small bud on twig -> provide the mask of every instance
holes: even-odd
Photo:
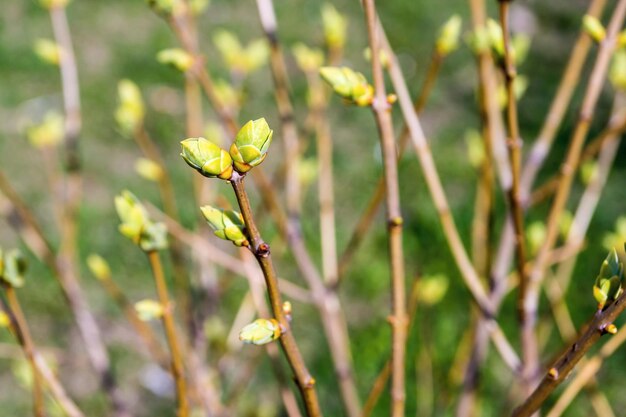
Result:
[[[162,304],[154,300],[149,299],[145,299],[135,303],[134,307],[139,319],[143,321],[149,321],[161,318],[164,314],[165,310]]]
[[[91,272],[96,278],[100,280],[104,280],[110,277],[111,275],[110,267],[104,258],[96,254],[91,254],[86,258],[87,265]]]
[[[22,287],[25,281],[23,276],[27,266],[25,258],[18,249],[14,249],[4,252],[0,248],[0,281],[12,287],[17,288]]]
[[[181,155],[186,163],[206,177],[216,177],[227,180],[231,177],[233,171],[232,160],[231,156],[223,149],[204,138],[200,137],[198,138],[189,138],[181,141],[182,150]]]
[[[273,131],[272,131],[264,118],[260,118],[246,123],[239,131],[236,136],[234,143],[230,146],[230,155],[233,161],[234,169],[240,173],[245,173],[254,167],[262,163],[266,156],[272,140]]]
[[[266,319],[260,318],[247,325],[240,331],[239,338],[242,342],[249,344],[262,345],[269,343],[279,338],[282,334],[281,327],[277,320],[273,319]]]
[[[115,207],[122,223],[119,226],[119,231],[146,252],[156,250],[166,249],[167,245],[167,231],[163,223],[155,223],[150,219],[146,209],[134,195],[129,190],[124,190],[121,194],[115,197]]]
[[[219,238],[233,242],[237,246],[248,246],[249,244],[245,231],[245,224],[242,215],[235,211],[218,209],[211,206],[205,206],[200,208],[204,217],[214,231],[214,234]]]

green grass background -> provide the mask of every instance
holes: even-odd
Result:
[[[140,252],[118,233],[112,198],[125,187],[144,198],[158,203],[157,188],[134,174],[133,163],[139,152],[132,141],[123,138],[115,127],[116,82],[127,77],[140,84],[148,104],[147,126],[164,153],[173,176],[183,223],[193,225],[199,216],[191,195],[191,174],[178,155],[178,141],[185,137],[182,76],[156,62],[157,51],[178,45],[167,27],[142,1],[75,0],[68,9],[80,74],[83,111],[82,154],[85,166],[85,197],[81,211],[80,256],[96,251],[111,261],[116,280],[133,300],[154,296],[148,265]],[[400,164],[408,284],[417,274],[446,273],[452,285],[442,303],[420,311],[408,342],[407,371],[407,415],[424,415],[424,404],[433,401],[432,415],[453,415],[459,388],[450,378],[455,353],[469,322],[470,299],[449,252],[414,154],[410,151]],[[56,231],[51,213],[50,192],[41,169],[41,155],[26,142],[22,129],[27,120],[50,108],[61,108],[59,71],[37,60],[30,47],[37,37],[52,37],[48,15],[34,0],[4,1],[0,9],[0,165],[37,215],[56,246]],[[444,62],[441,75],[422,118],[458,226],[468,248],[477,172],[468,164],[463,136],[466,129],[479,127],[475,96],[476,74],[473,56],[464,45]],[[386,322],[389,300],[386,237],[382,215],[347,272],[340,293],[348,315],[358,387],[363,400],[389,354],[390,329]],[[37,344],[56,353],[63,382],[89,416],[107,416],[106,400],[97,390],[97,384],[85,358],[79,338],[55,280],[41,264],[31,258],[27,286],[20,292]],[[530,56],[520,71],[530,79],[529,89],[520,103],[520,123],[527,150],[536,136],[575,38],[587,2],[560,0],[550,2],[522,1],[518,7],[533,16],[536,25]],[[343,248],[381,173],[375,124],[368,110],[344,106],[334,97],[329,114],[332,125],[339,249]],[[463,0],[379,2],[380,14],[414,95],[420,88],[438,28],[453,12],[464,16],[464,30],[468,29],[468,6]],[[147,361],[131,346],[138,343],[119,312],[84,267],[82,281],[106,338],[124,394],[137,408],[137,416],[173,416],[173,400],[159,398],[141,387],[139,376]],[[622,146],[581,254],[567,299],[575,323],[581,326],[596,308],[590,289],[605,251],[601,245],[603,235],[614,228],[615,219],[624,212],[624,150]],[[253,1],[215,0],[199,20],[201,46],[213,75],[227,78],[228,72],[211,42],[211,34],[221,27],[235,31],[244,42],[262,35]],[[329,355],[315,310],[296,304],[294,330],[318,383],[322,405],[327,416],[343,416]],[[297,41],[321,47],[320,1],[276,1],[280,38],[287,50]],[[273,101],[271,75],[266,67],[245,82],[247,96],[239,120],[265,116],[278,133],[266,165],[275,167],[282,156],[278,117]],[[507,398],[512,380],[498,356],[490,353],[481,381],[482,416],[504,415],[511,405]],[[0,416],[14,416],[30,414],[30,393],[14,380],[15,359],[7,354],[0,357]],[[335,6],[351,20],[344,63],[369,75],[370,71],[362,52],[367,42],[362,13],[357,1],[335,1]],[[278,404],[268,363],[262,362],[238,409],[238,415],[260,415],[258,403]],[[623,386],[626,349],[621,349],[607,361],[599,375],[600,387],[607,394],[615,410],[626,408]],[[245,280],[219,271],[218,286],[223,290],[214,311],[228,329],[247,286]],[[303,228],[308,247],[316,260],[320,260],[316,188],[311,185],[304,197]],[[579,87],[539,183],[558,167],[570,135],[583,88]],[[271,222],[262,223],[262,231],[273,244],[281,276],[304,285],[284,244],[278,240]],[[289,54],[288,65],[298,122],[306,118],[306,82]],[[417,381],[419,353],[426,347],[430,350],[434,395]],[[518,347],[513,296],[508,296],[501,313],[503,328]],[[599,102],[591,134],[601,129],[609,114],[612,91],[606,87]],[[0,221],[0,243],[4,248],[21,245],[7,223]],[[547,361],[559,351],[563,343],[553,329],[542,358]],[[582,394],[566,415],[587,416],[592,410]],[[531,211],[526,221],[544,220],[549,206],[542,204]],[[383,395],[375,415],[387,416],[389,398]],[[211,186],[230,198],[228,185],[212,180]],[[1,331],[1,347],[15,344],[9,332]],[[500,195],[496,223],[501,224],[506,208]],[[215,363],[219,348],[207,351],[208,362]],[[582,187],[575,185],[570,207],[576,203]],[[547,321],[552,319],[544,301],[540,313]],[[204,112],[207,120],[216,118],[205,101]],[[306,156],[314,156],[314,137],[311,145]],[[496,16],[495,1],[490,4],[491,16]],[[239,355],[250,355],[248,346]],[[393,114],[400,127],[398,110]]]

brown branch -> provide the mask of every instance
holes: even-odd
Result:
[[[558,228],[560,217],[566,205],[573,181],[575,172],[573,168],[579,160],[583,144],[590,127],[591,120],[604,82],[609,63],[615,48],[616,37],[622,26],[626,12],[626,0],[620,0],[615,10],[608,27],[607,36],[601,44],[595,64],[592,70],[579,116],[565,159],[559,170],[560,184],[556,194],[548,217],[546,235],[529,275],[528,284],[528,293],[524,303],[524,309],[527,313],[527,318],[522,325],[526,327],[525,333],[533,332],[536,325],[540,288],[546,266],[549,261],[549,256],[558,236]],[[538,375],[538,352],[534,352],[534,369],[529,369],[527,375],[534,380]]]
[[[563,414],[566,409],[571,403],[579,391],[592,381],[599,370],[604,360],[613,355],[618,348],[626,342],[626,328],[622,328],[606,343],[602,347],[599,352],[586,362],[578,371],[569,384],[565,389],[555,404],[546,415],[546,417],[558,417]]]
[[[15,330],[15,335],[23,349],[32,370],[32,377],[33,411],[35,417],[44,417],[44,399],[43,394],[42,379],[35,360],[35,346],[29,328],[28,324],[14,289],[10,284],[3,284],[4,289],[9,309],[13,320],[12,326]]]
[[[529,151],[522,173],[520,187],[522,202],[526,207],[528,196],[536,176],[547,156],[574,92],[579,82],[579,78],[592,43],[588,35],[583,30],[573,48],[560,83],[540,132]],[[513,226],[508,218],[499,243],[499,250],[494,262],[493,275],[497,278],[503,277],[507,274],[511,260],[514,241]],[[596,17],[600,16],[607,0],[592,0],[586,13]]]
[[[10,202],[16,215],[8,215],[10,224],[20,235],[22,239],[33,253],[50,269],[57,280],[67,301],[82,339],[85,345],[86,352],[92,366],[99,376],[101,385],[112,401],[114,408],[120,417],[127,416],[125,406],[122,401],[111,372],[109,358],[97,322],[89,309],[84,295],[71,266],[68,269],[65,259],[57,258],[53,249],[44,235],[43,231],[32,212],[11,185],[2,172],[0,172],[0,192],[5,195]]]
[[[577,339],[554,363],[543,377],[537,388],[523,404],[514,410],[512,416],[517,417],[529,416],[539,409],[541,405],[555,388],[559,386],[589,349],[599,340],[602,335],[606,333],[606,327],[614,322],[617,318],[626,308],[626,293],[618,298],[615,302],[603,310],[596,313],[590,323]]]
[[[510,0],[499,0],[500,19],[503,36],[504,52],[504,62],[503,66],[507,95],[507,124],[509,136],[507,140],[508,144],[512,179],[511,186],[507,191],[510,216],[513,220],[516,261],[519,284],[517,303],[518,318],[521,324],[521,333],[523,366],[522,373],[522,390],[526,395],[531,391],[532,371],[536,366],[538,359],[535,334],[530,327],[523,324],[531,319],[527,316],[531,313],[524,308],[526,295],[527,277],[524,267],[526,260],[523,215],[520,197],[520,185],[521,149],[523,142],[519,132],[517,105],[514,88],[514,83],[517,73],[512,55],[512,48],[510,39],[509,16],[509,10]]]
[[[270,64],[274,85],[275,98],[281,123],[284,149],[285,155],[286,175],[285,191],[287,200],[287,212],[290,220],[297,219],[300,214],[301,197],[297,171],[299,156],[299,142],[292,102],[289,93],[287,70],[278,37],[276,18],[272,0],[256,0],[262,28],[270,46]]]
[[[391,107],[387,100],[384,83],[384,76],[380,58],[380,37],[374,0],[365,0],[364,5],[369,44],[372,57],[372,70],[375,90],[372,108],[377,122],[383,159],[386,195],[386,203],[392,298],[392,314],[389,318],[392,327],[391,402],[391,417],[400,417],[404,415],[405,405],[405,364],[407,329],[408,321],[406,307],[404,260],[402,244],[402,219],[397,164],[397,157],[391,115]]]
[[[372,225],[381,203],[383,202],[385,194],[385,181],[384,176],[381,176],[373,192],[365,209],[360,216],[344,250],[339,259],[338,272],[339,281],[343,278],[349,265]],[[427,102],[438,75],[443,57],[435,50],[432,55],[426,77],[422,85],[420,93],[414,104],[414,109],[417,114],[421,113]],[[402,129],[398,140],[399,146],[398,158],[398,163],[403,156],[410,137],[409,131],[405,123]]]
[[[189,405],[188,405],[186,384],[184,372],[183,361],[173,318],[173,306],[169,300],[166,282],[158,252],[153,250],[147,252],[147,254],[152,271],[159,300],[164,310],[162,318],[162,322],[164,327],[168,344],[170,351],[171,371],[176,385],[177,407],[177,417],[187,417],[189,414]]]
[[[283,310],[281,297],[277,277],[271,257],[269,245],[264,242],[254,220],[247,193],[244,187],[244,177],[235,172],[230,181],[236,196],[251,244],[251,250],[263,272],[273,315],[284,331],[279,339],[286,357],[295,376],[296,382],[304,402],[305,408],[309,417],[317,417],[322,416],[315,387],[315,381],[307,369],[292,332],[290,330],[290,324]]]

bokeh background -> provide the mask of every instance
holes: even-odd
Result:
[[[194,228],[200,214],[191,196],[191,172],[180,159],[178,142],[186,136],[182,75],[156,62],[157,51],[178,45],[168,26],[140,0],[74,0],[68,10],[81,83],[83,130],[80,140],[85,169],[85,195],[80,214],[80,257],[96,252],[110,260],[116,280],[132,300],[153,296],[152,282],[144,256],[118,233],[112,197],[125,187],[155,204],[159,201],[157,188],[134,173],[134,160],[141,155],[133,142],[121,136],[114,119],[118,79],[130,78],[140,86],[147,104],[146,126],[160,146],[174,179],[183,224]],[[470,320],[470,300],[441,233],[440,225],[413,152],[407,152],[400,165],[408,283],[418,275],[444,274],[450,282],[448,292],[438,304],[420,309],[409,337],[407,363],[407,415],[453,415],[462,370],[455,358]],[[52,36],[48,14],[35,0],[2,1],[0,16],[0,166],[36,214],[56,246],[57,235],[51,212],[51,192],[41,168],[42,157],[27,141],[23,130],[50,109],[62,110],[59,70],[38,60],[31,48],[36,38]],[[477,75],[472,53],[465,45],[446,59],[422,119],[459,229],[469,248],[477,172],[468,162],[464,135],[467,129],[480,127],[475,94]],[[340,293],[348,319],[358,387],[363,400],[389,354],[390,329],[388,325],[389,285],[384,221],[381,214],[343,279]],[[528,89],[520,102],[520,123],[524,139],[529,145],[537,134],[578,31],[587,0],[525,1],[514,3],[513,27],[533,37],[529,57],[519,71],[529,78]],[[27,285],[20,293],[37,345],[56,356],[62,381],[87,414],[94,417],[107,415],[106,400],[98,389],[62,294],[48,271],[31,254]],[[382,171],[374,120],[368,110],[344,106],[334,97],[329,112],[333,135],[338,245],[341,252]],[[151,368],[126,321],[84,266],[81,282],[104,332],[124,395],[135,405],[138,416],[173,416],[173,399],[151,391],[146,384]],[[464,31],[468,31],[468,6],[465,0],[379,2],[379,12],[414,95],[419,90],[440,25],[455,12],[464,18]],[[576,325],[582,325],[596,309],[590,288],[606,251],[601,241],[625,210],[624,197],[626,149],[622,146],[591,226],[566,299]],[[307,114],[306,81],[288,50],[296,42],[322,47],[320,1],[276,1],[280,38],[285,48],[297,120],[302,127]],[[214,0],[199,19],[201,50],[214,77],[228,79],[228,71],[211,40],[218,28],[235,32],[244,43],[263,36],[254,1]],[[296,304],[294,330],[317,382],[325,415],[340,416],[343,412],[317,312],[309,306]],[[21,357],[8,330],[0,331],[0,412],[5,417],[30,414],[30,392],[19,383]],[[510,407],[511,375],[496,354],[490,354],[481,379],[482,416],[504,415]],[[270,72],[266,66],[244,81],[245,96],[239,120],[265,117],[280,134]],[[367,38],[358,1],[338,0],[333,5],[349,19],[349,34],[343,63],[369,75],[369,63],[362,57]],[[238,407],[236,415],[260,415],[259,401],[270,404],[268,415],[281,412],[268,363],[262,360]],[[245,279],[218,271],[219,304],[214,306],[219,322],[228,330],[247,287]],[[623,382],[626,375],[626,348],[607,360],[598,378],[615,411],[624,409]],[[316,185],[306,187],[302,229],[308,246],[316,261],[320,259]],[[266,215],[260,227],[273,246],[281,276],[304,286],[290,254]],[[579,87],[538,185],[557,168],[568,141],[583,89]],[[508,295],[501,314],[503,329],[518,347],[513,295]],[[598,106],[591,136],[605,125],[613,91],[606,87]],[[546,325],[544,362],[556,355],[564,344],[553,326]],[[0,220],[0,246],[20,246],[19,239],[4,220]],[[570,416],[590,416],[589,401],[581,396],[567,411]],[[280,141],[276,139],[266,163],[270,171],[283,157]],[[526,221],[543,220],[549,206],[545,203],[532,209]],[[502,223],[506,204],[498,195],[496,227]],[[386,416],[389,398],[383,395],[375,415]],[[230,199],[228,186],[215,180],[211,186]],[[544,299],[540,314],[550,324],[552,316]],[[205,120],[217,120],[209,105],[204,102]],[[583,187],[576,184],[571,201],[575,203]],[[316,155],[313,136],[310,145],[305,158]],[[212,346],[207,353],[210,363],[220,348]],[[238,353],[245,358],[252,346]],[[490,15],[497,16],[493,0]],[[393,118],[401,125],[397,108]]]

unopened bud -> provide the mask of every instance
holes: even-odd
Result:
[[[242,342],[249,344],[262,345],[269,343],[279,338],[282,333],[280,325],[275,319],[264,319],[260,318],[247,325],[240,331],[239,338]]]
[[[200,137],[198,138],[189,138],[181,141],[181,146],[182,150],[181,155],[186,163],[203,175],[207,177],[217,177],[226,180],[230,179],[233,171],[232,160],[231,156],[227,152],[205,138]]]
[[[109,265],[104,258],[99,255],[95,254],[90,254],[87,258],[86,262],[88,267],[93,275],[100,280],[105,280],[111,277],[111,273]]]
[[[263,117],[246,123],[239,131],[236,136],[234,143],[231,145],[230,152],[235,170],[241,173],[245,173],[255,166],[261,164],[266,157],[272,138],[273,132]]]

